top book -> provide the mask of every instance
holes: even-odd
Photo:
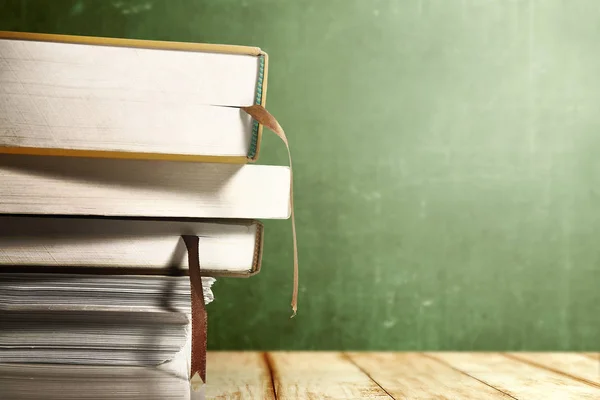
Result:
[[[266,104],[268,57],[261,49],[253,47],[74,36],[0,31],[0,153],[150,159],[243,163],[257,159],[263,126],[243,111],[242,107]]]

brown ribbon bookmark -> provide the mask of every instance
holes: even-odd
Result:
[[[291,180],[290,187],[290,202],[292,226],[293,244],[294,270],[293,292],[291,305],[293,310],[293,315],[290,317],[295,317],[297,310],[298,284],[299,279],[298,276],[298,255],[296,231],[294,211],[293,194],[293,172],[291,154],[287,138],[283,129],[275,118],[261,105],[253,105],[248,107],[242,107],[243,112],[244,111],[261,124],[267,127],[280,137],[287,149],[290,167]]]
[[[187,248],[188,256],[189,273],[191,289],[191,323],[192,327],[191,338],[191,366],[190,379],[193,388],[200,386],[206,382],[206,362],[207,340],[207,314],[203,291],[199,260],[199,237],[191,235],[183,235],[182,237]],[[203,381],[198,383],[198,377]]]

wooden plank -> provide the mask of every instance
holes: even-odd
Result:
[[[589,352],[587,353],[583,353],[585,356],[596,360],[600,360],[600,353],[597,353]]]
[[[569,376],[592,385],[600,387],[600,361],[589,358],[582,354],[572,353],[537,353],[519,352],[517,353],[508,353],[507,356],[515,358],[536,366]]]
[[[466,400],[495,399],[511,399],[513,398],[467,375],[457,371],[438,361],[417,353],[349,353],[348,357],[392,396],[399,399],[462,399]]]
[[[277,400],[298,399],[321,399],[325,398],[346,399],[391,399],[389,395],[370,378],[348,359],[340,353],[322,352],[273,352],[268,354],[271,363]]]
[[[456,369],[467,374],[520,400],[538,399],[575,400],[596,400],[600,398],[600,389],[565,376],[515,360],[500,354],[492,353],[428,353],[433,357],[444,362]]]
[[[270,399],[275,399],[271,375],[264,354],[257,352],[207,352],[207,383],[205,387],[206,399],[255,399],[259,400]]]

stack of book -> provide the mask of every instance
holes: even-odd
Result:
[[[10,398],[85,398],[102,392],[117,398],[181,398],[186,385],[204,383],[206,367],[206,304],[213,300],[211,287],[217,277],[248,277],[260,271],[263,243],[263,226],[258,220],[293,218],[291,167],[252,165],[258,156],[263,124],[286,139],[278,124],[265,109],[268,58],[259,48],[4,32],[0,32],[0,393]],[[79,388],[75,395],[65,388],[70,381]]]

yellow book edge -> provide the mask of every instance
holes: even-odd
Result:
[[[264,56],[264,71],[262,87],[261,106],[265,107],[267,90],[268,74],[268,54],[258,47],[201,43],[117,38],[55,34],[26,32],[0,31],[0,39],[40,41],[62,43],[124,47],[168,50],[191,51],[258,56]],[[27,147],[14,147],[0,146],[0,153],[43,156],[60,156],[98,158],[108,158],[194,162],[227,163],[240,164],[257,161],[259,155],[262,138],[263,126],[259,124],[257,139],[256,151],[253,157],[241,156],[217,156],[157,153],[114,151],[79,149],[66,149]]]

